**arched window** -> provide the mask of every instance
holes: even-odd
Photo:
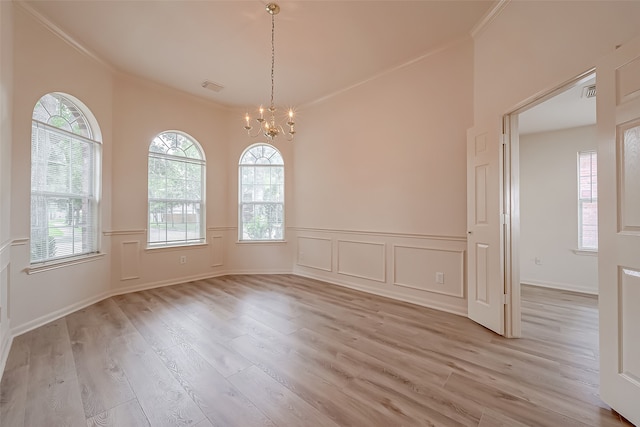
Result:
[[[171,246],[205,243],[205,203],[204,199],[205,159],[200,145],[191,137],[181,132],[169,131],[160,134],[153,139],[149,147],[148,164],[148,247]]]
[[[284,163],[281,154],[275,147],[265,144],[256,144],[246,149],[240,158],[239,167],[239,239],[245,241],[271,241],[284,239]]]
[[[92,129],[88,117],[95,121],[92,114],[81,102],[70,96],[57,93],[51,93],[44,96],[36,103],[32,117],[31,162],[31,217],[30,259],[33,264],[74,256],[95,253],[99,251],[99,224],[98,197],[100,186],[100,155],[101,147],[97,122]]]

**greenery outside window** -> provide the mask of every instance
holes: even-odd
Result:
[[[58,93],[50,93],[42,97],[35,105],[32,118],[31,155],[30,257],[31,265],[35,264],[98,252],[99,240],[98,196],[100,185],[100,154],[99,129],[92,129],[86,115],[93,117],[90,111],[79,101],[69,96]]]
[[[256,144],[246,149],[242,155],[239,164],[239,241],[282,241],[284,237],[284,163],[280,152],[273,146],[266,144]]]
[[[153,139],[149,147],[148,164],[148,247],[174,246],[205,243],[205,203],[204,199],[205,159],[200,145],[191,137],[181,132],[169,131],[160,134]]]

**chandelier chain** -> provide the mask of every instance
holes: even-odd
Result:
[[[275,56],[274,38],[275,30],[275,17],[272,13],[271,17],[272,19],[271,34],[271,90],[271,100],[270,105],[272,111],[274,108],[274,78]]]
[[[288,117],[282,125],[276,121],[275,114],[276,109],[274,101],[275,85],[275,15],[279,13],[280,7],[275,3],[270,3],[266,5],[266,10],[271,16],[271,75],[270,73],[271,83],[270,104],[267,113],[267,117],[265,117],[265,112],[262,104],[258,110],[259,116],[256,120],[259,128],[255,134],[251,132],[253,128],[251,124],[251,118],[248,112],[245,115],[245,123],[244,128],[249,136],[254,138],[262,135],[270,140],[274,140],[278,135],[284,135],[288,141],[292,141],[296,133],[293,108],[289,108]]]

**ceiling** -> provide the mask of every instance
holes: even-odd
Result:
[[[591,125],[596,123],[596,97],[587,98],[584,95],[585,88],[594,85],[596,80],[594,75],[593,77],[519,114],[518,119],[519,134],[528,134],[532,133],[557,130],[582,126]]]
[[[229,106],[268,104],[270,95],[271,35],[271,17],[265,10],[266,1],[104,1],[96,0],[58,1],[23,1],[19,3],[49,25],[115,69],[153,81]],[[427,54],[445,45],[468,35],[490,10],[495,2],[478,0],[413,1],[280,1],[281,12],[275,18],[276,61],[275,66],[276,104],[283,106],[302,105],[318,100]],[[209,80],[224,87],[219,93],[203,88],[200,83]]]

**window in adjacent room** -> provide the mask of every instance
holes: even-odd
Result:
[[[99,226],[98,197],[100,186],[100,159],[101,147],[97,123],[92,127],[88,118],[93,115],[81,102],[70,96],[57,93],[51,93],[44,96],[36,103],[32,117],[31,158],[30,261],[34,264],[99,252]]]
[[[173,131],[166,131],[153,138],[149,148],[148,163],[148,247],[176,246],[205,243],[205,202],[204,198],[205,166],[204,154],[198,142],[184,133]]]
[[[284,239],[284,163],[280,152],[273,146],[266,144],[256,144],[246,149],[242,155],[239,164],[239,241],[280,241]]]
[[[598,247],[598,241],[597,180],[597,155],[595,151],[582,151],[578,153],[578,212],[579,216],[578,220],[579,228],[578,237],[579,235],[578,249],[583,250],[591,250],[596,251]]]

